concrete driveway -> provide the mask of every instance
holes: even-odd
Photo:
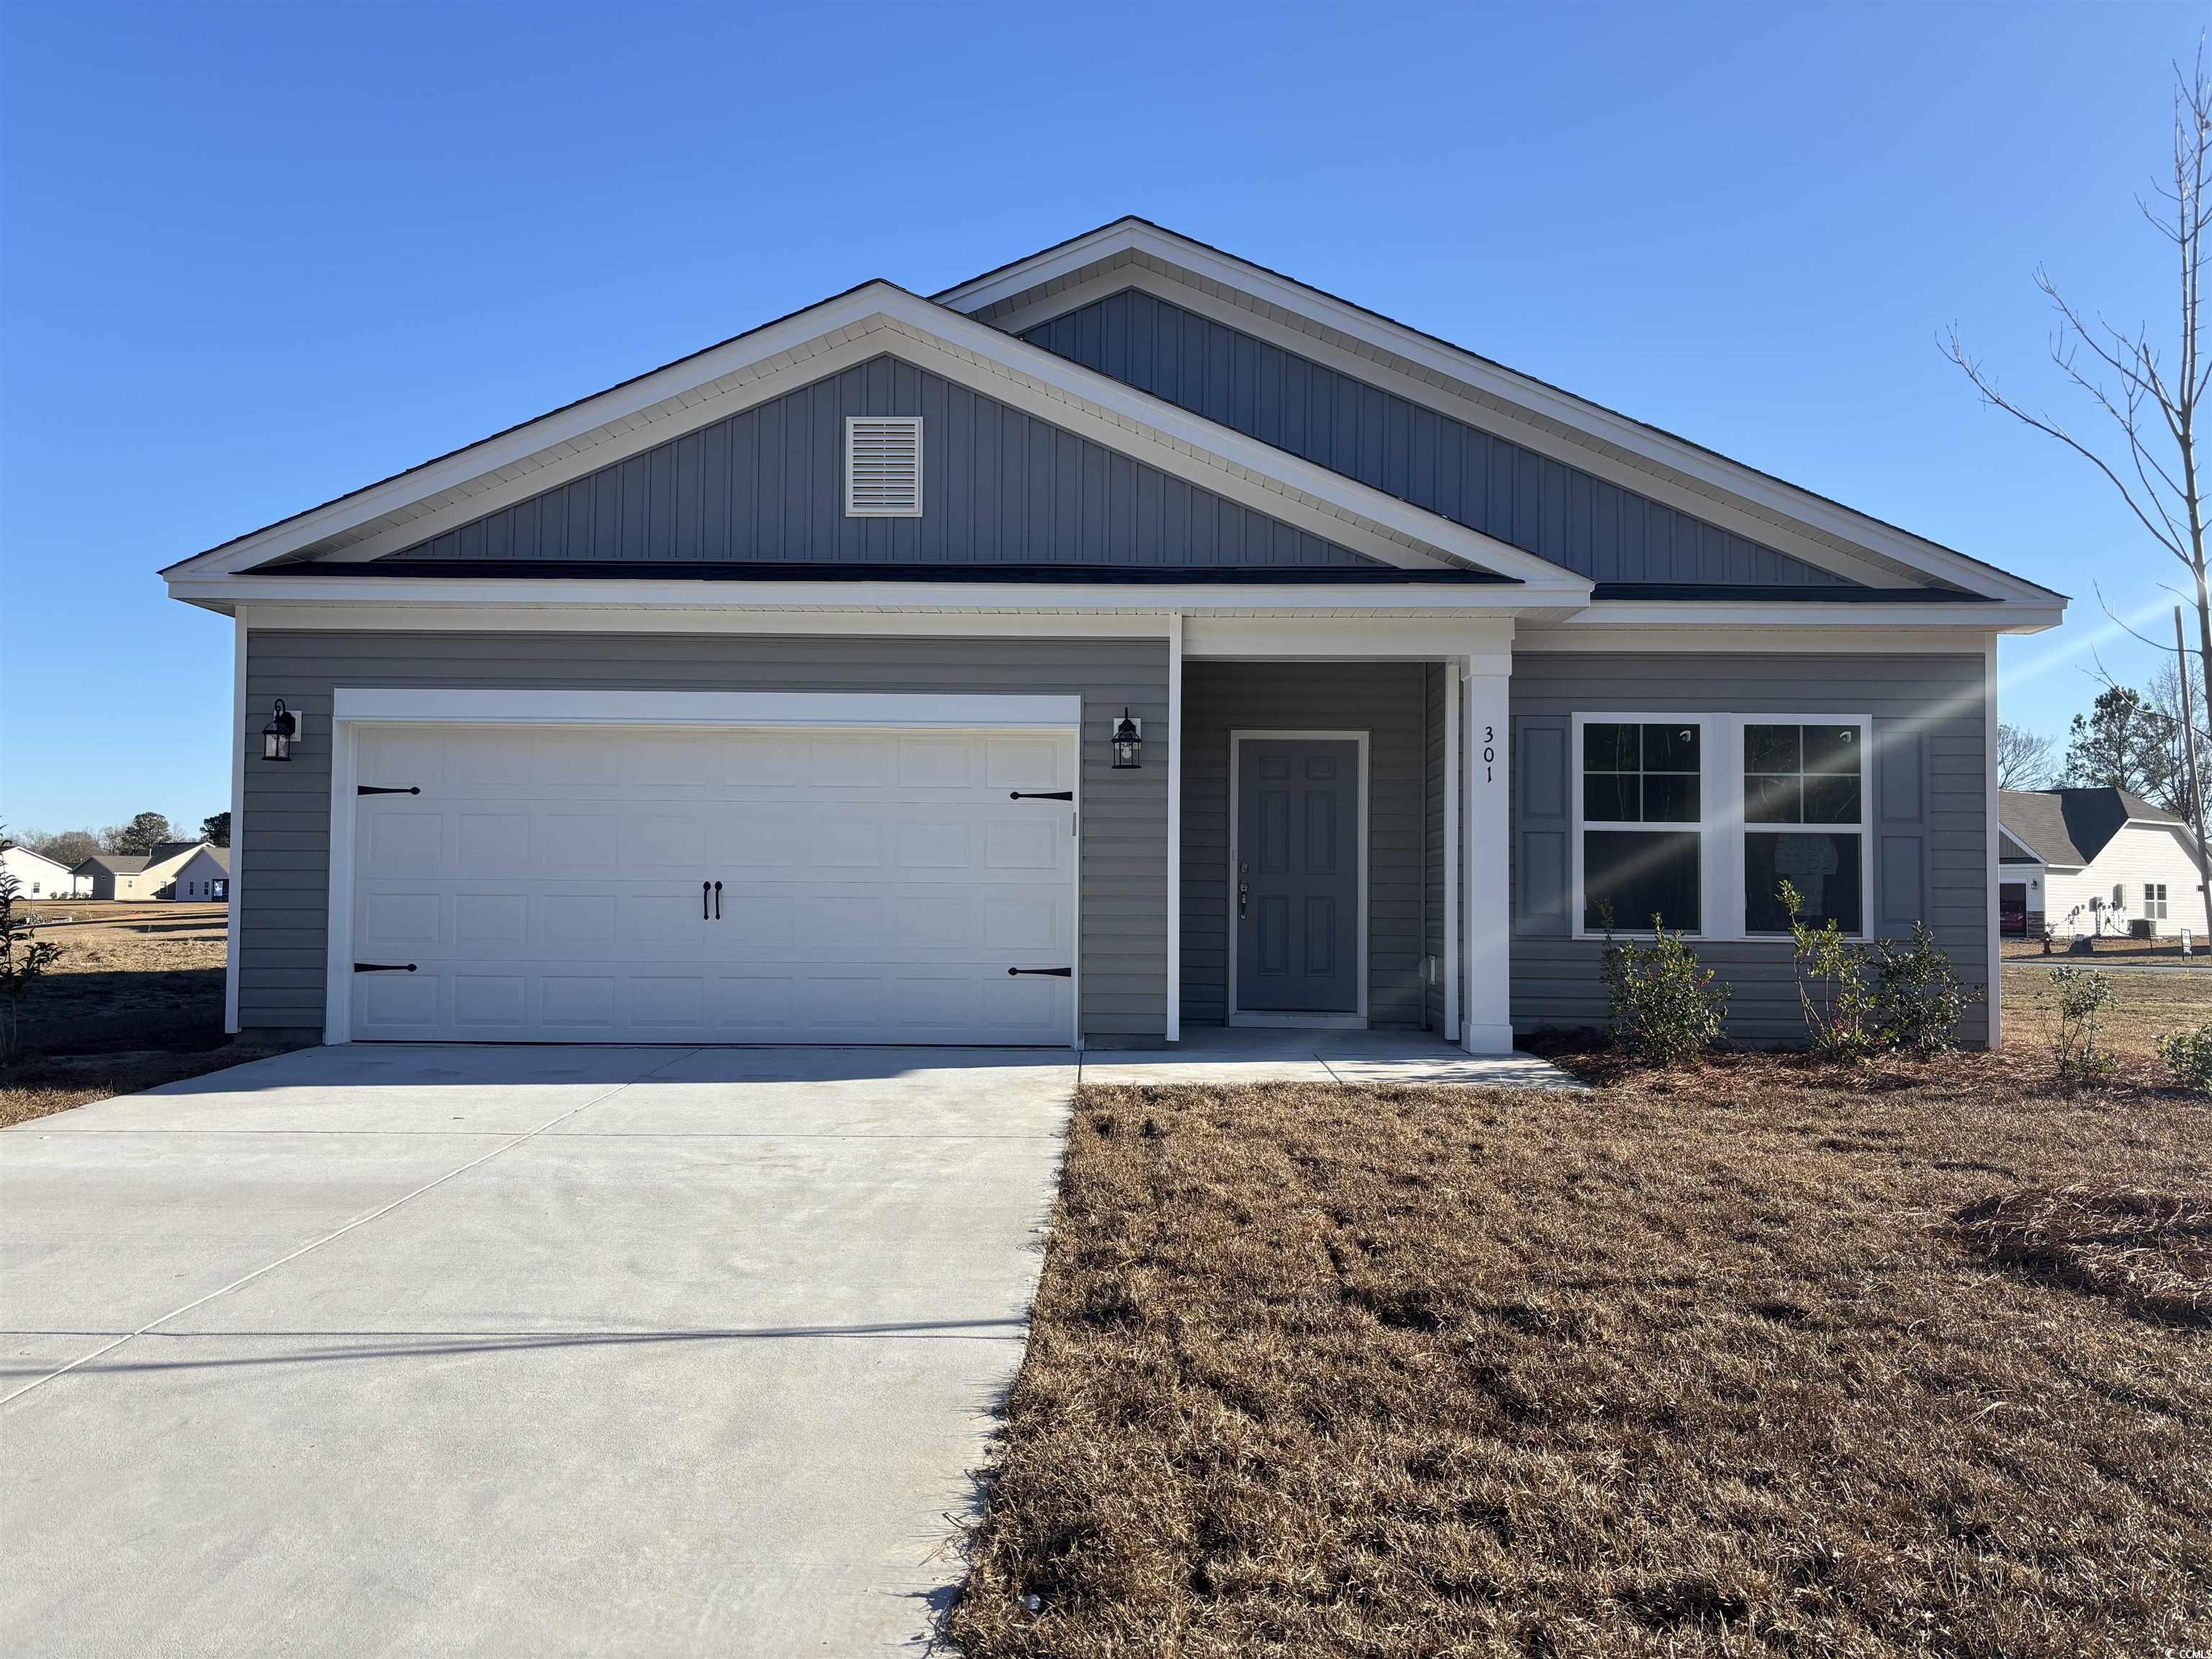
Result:
[[[1076,1068],[1072,1058],[1013,1052],[385,1048],[308,1050],[0,1132],[0,1649],[11,1653],[861,1653],[917,1649],[960,1571],[948,1538],[969,1505],[994,1403],[1017,1369]]]

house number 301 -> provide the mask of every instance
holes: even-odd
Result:
[[[1486,782],[1494,781],[1495,744],[1495,726],[1486,726],[1485,729],[1484,748],[1481,754],[1486,765]]]

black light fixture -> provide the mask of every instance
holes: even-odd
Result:
[[[1115,769],[1137,769],[1141,766],[1141,722],[1133,718],[1125,706],[1124,714],[1113,726],[1110,738],[1114,757],[1112,765]]]
[[[284,702],[280,698],[275,702],[273,717],[262,729],[264,743],[263,758],[269,761],[285,762],[289,761],[291,744],[298,731],[298,718],[287,710]]]

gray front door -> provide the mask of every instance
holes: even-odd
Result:
[[[1238,744],[1237,846],[1234,848],[1238,1012],[1356,1014],[1358,1008],[1358,744],[1351,739],[1253,738]]]

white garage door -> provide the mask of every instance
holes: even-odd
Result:
[[[1075,848],[1073,801],[1012,797],[1074,790],[1075,734],[1060,731],[945,732],[842,727],[541,727],[364,725],[357,736],[350,988],[352,1036],[387,1040],[1066,1044],[1074,1037]]]

